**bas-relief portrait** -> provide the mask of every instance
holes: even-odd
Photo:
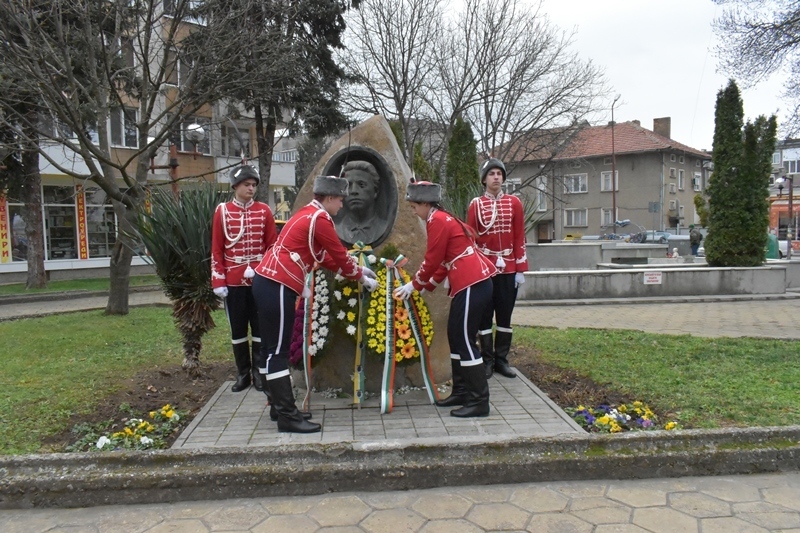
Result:
[[[334,155],[325,167],[325,175],[342,175],[349,183],[348,197],[344,198],[344,206],[335,219],[337,232],[341,240],[350,245],[360,241],[373,247],[382,243],[390,232],[395,220],[397,208],[397,188],[394,176],[383,157],[373,150],[365,147],[351,147]]]

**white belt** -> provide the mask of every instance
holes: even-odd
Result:
[[[480,251],[485,255],[500,256],[504,256],[508,255],[512,253],[512,249],[507,249],[499,251],[493,251],[488,249],[484,247]]]
[[[257,261],[259,262],[263,259],[263,254],[259,254],[251,256],[243,256],[225,257],[230,261],[239,264],[249,263]]]
[[[474,251],[474,247],[471,246],[466,249],[459,255],[451,261],[447,263],[443,263],[443,264],[449,272],[455,262],[462,258],[473,254],[475,250]]]

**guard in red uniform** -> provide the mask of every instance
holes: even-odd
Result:
[[[230,390],[237,392],[244,390],[251,384],[251,373],[256,390],[263,391],[263,382],[257,370],[261,356],[259,326],[256,306],[252,292],[252,280],[255,268],[263,258],[266,251],[276,240],[277,232],[273,214],[267,204],[253,200],[260,180],[255,167],[243,165],[231,171],[230,180],[235,195],[231,201],[219,205],[214,214],[212,225],[212,253],[211,257],[212,285],[215,293],[224,300],[226,314],[230,324],[233,349],[237,370],[237,380]],[[248,340],[248,326],[250,335]]]
[[[522,204],[518,197],[502,192],[502,186],[506,179],[506,169],[499,159],[490,158],[480,166],[480,179],[485,188],[485,194],[472,200],[468,208],[467,222],[477,233],[478,250],[495,264],[499,272],[493,279],[493,300],[485,309],[478,334],[487,378],[491,377],[493,370],[506,377],[513,378],[516,374],[507,361],[512,337],[511,319],[519,286],[525,282],[524,273],[528,268],[525,244],[524,214]],[[492,325],[496,321],[496,333],[493,338]]]
[[[359,266],[356,259],[347,253],[337,234],[332,217],[343,207],[343,199],[348,193],[349,182],[345,179],[332,176],[320,176],[315,179],[313,190],[314,200],[297,211],[286,224],[274,246],[270,249],[256,269],[253,290],[258,307],[261,330],[264,340],[263,348],[265,364],[258,369],[266,377],[266,385],[271,404],[276,408],[278,430],[282,432],[309,433],[320,431],[321,425],[307,421],[310,416],[299,411],[296,406],[289,368],[289,350],[294,322],[296,300],[301,295],[306,298],[311,296],[305,284],[305,279],[316,263],[348,279],[357,280],[371,291],[376,288],[375,273],[368,268]]]
[[[482,359],[475,342],[483,309],[492,303],[492,278],[497,272],[495,266],[476,249],[473,232],[465,223],[441,208],[440,185],[427,182],[409,183],[406,198],[417,216],[426,221],[427,235],[427,247],[424,260],[410,282],[397,289],[394,294],[396,298],[406,299],[416,290],[433,291],[446,277],[449,284],[449,295],[452,299],[448,321],[447,331],[453,377],[453,388],[450,397],[436,402],[439,407],[463,406],[450,412],[453,417],[484,417],[489,415],[489,390]]]

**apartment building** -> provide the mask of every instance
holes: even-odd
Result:
[[[520,183],[532,182],[533,187],[524,187],[521,191],[534,206],[536,224],[528,236],[529,242],[547,242],[573,237],[610,234],[614,231],[614,220],[630,220],[632,225],[617,229],[617,233],[637,232],[638,227],[684,233],[689,224],[698,222],[693,202],[694,195],[705,190],[710,174],[711,154],[685,145],[670,137],[671,118],[655,118],[652,131],[643,127],[638,120],[599,126],[585,126],[572,135],[560,149],[551,151],[556,156],[544,158],[541,151],[514,163],[513,177]]]

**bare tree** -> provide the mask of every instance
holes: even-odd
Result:
[[[782,126],[784,135],[792,137],[800,134],[800,4],[793,0],[713,0],[718,4],[727,6],[722,15],[714,23],[714,28],[721,41],[716,50],[720,63],[720,70],[739,81],[743,87],[752,87],[777,73],[785,74],[784,96],[791,107]]]
[[[466,0],[460,12],[445,16],[440,0],[407,0],[400,2],[363,2],[347,44],[354,43],[345,63],[353,69],[355,84],[349,88],[346,101],[351,111],[381,113],[402,123],[408,162],[415,144],[425,138],[426,155],[442,173],[447,145],[457,120],[461,117],[472,125],[481,152],[511,161],[521,161],[533,154],[541,155],[543,149],[555,153],[596,108],[607,89],[602,74],[590,61],[582,61],[570,50],[572,34],[556,29],[539,10],[539,3],[532,6],[519,0]]]
[[[156,157],[158,148],[180,130],[182,122],[216,99],[226,86],[226,79],[211,85],[199,85],[203,71],[215,67],[192,59],[200,55],[192,38],[197,13],[191,9],[197,3],[189,0],[124,0],[109,1],[59,0],[7,0],[0,3],[0,52],[4,69],[15,82],[15,88],[0,95],[4,109],[11,110],[0,125],[13,128],[22,139],[39,142],[39,155],[60,172],[81,181],[96,183],[111,199],[122,230],[111,255],[111,290],[106,312],[110,314],[125,314],[128,310],[128,287],[133,244],[126,238],[136,220],[136,210],[143,203],[151,157]],[[109,116],[115,112],[126,128],[124,134],[133,137],[126,151],[112,150]],[[37,94],[43,113],[34,118],[16,111],[19,96]],[[53,157],[52,145],[61,147],[64,158]]]
[[[418,139],[413,135],[416,129],[411,123],[425,118],[427,93],[436,74],[433,55],[443,23],[442,0],[401,0],[394,2],[378,0],[364,0],[357,11],[353,11],[348,19],[347,48],[340,56],[340,63],[345,66],[355,83],[344,88],[343,105],[352,113],[368,115],[381,114],[389,120],[397,120],[401,126],[406,160],[410,163]]]

